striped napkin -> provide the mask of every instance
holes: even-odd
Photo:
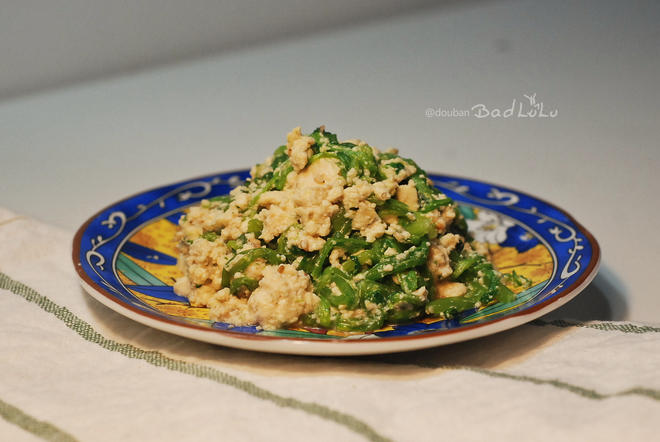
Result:
[[[0,209],[0,426],[0,440],[13,441],[45,439],[58,441],[243,440],[330,441],[387,440],[405,441],[562,440],[656,440],[660,431],[660,326],[615,322],[540,321],[470,342],[409,353],[376,356],[333,358],[272,355],[225,348],[182,338],[145,327],[111,311],[83,292],[69,260],[72,234]]]

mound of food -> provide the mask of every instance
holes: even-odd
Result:
[[[502,277],[486,258],[487,250],[471,242],[465,220],[454,201],[439,191],[414,161],[401,157],[395,149],[380,151],[359,140],[340,141],[322,126],[306,136],[297,127],[287,135],[287,142],[263,163],[252,168],[250,179],[226,195],[202,201],[200,205],[189,208],[181,219],[179,232],[180,264],[185,275],[177,280],[174,292],[188,298],[192,306],[209,306],[211,319],[239,326],[256,325],[268,329],[296,326],[318,327],[346,331],[372,331],[391,323],[409,322],[427,316],[449,319],[461,312],[497,302],[509,302],[516,296],[502,282]]]

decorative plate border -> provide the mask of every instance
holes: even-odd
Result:
[[[595,276],[600,260],[600,249],[594,237],[570,215],[561,209],[536,197],[502,186],[448,175],[428,174],[434,183],[457,202],[492,210],[528,226],[547,243],[552,245],[549,249],[554,254],[555,266],[553,273],[534,303],[522,309],[472,324],[463,324],[459,327],[426,332],[418,335],[384,336],[377,339],[358,339],[317,340],[294,337],[282,337],[247,334],[237,331],[216,329],[177,320],[172,316],[149,310],[120,284],[125,293],[112,281],[120,244],[142,224],[193,204],[203,198],[224,194],[244,180],[249,174],[246,169],[205,176],[152,189],[124,199],[96,213],[79,228],[73,239],[73,261],[82,285],[89,294],[110,308],[136,321],[164,331],[199,340],[239,348],[277,353],[331,355],[371,354],[411,350],[458,342],[508,329],[532,320],[557,308],[578,294]],[[106,259],[108,250],[113,252],[111,261]]]

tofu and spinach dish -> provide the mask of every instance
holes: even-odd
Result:
[[[466,222],[455,202],[435,187],[426,174],[413,160],[401,157],[395,149],[381,151],[357,139],[341,141],[322,126],[305,136],[298,126],[288,134],[286,140],[265,162],[252,168],[250,179],[226,195],[208,199],[188,209],[181,219],[178,236],[180,255],[179,264],[185,274],[174,284],[175,293],[188,298],[191,305],[210,308],[210,319],[238,326],[255,325],[266,330],[291,327],[323,328],[348,332],[365,332],[380,329],[390,324],[414,321],[429,317],[450,319],[467,310],[482,308],[495,302],[511,302],[516,295],[504,284],[506,277],[494,269],[487,257],[487,248],[471,241]]]

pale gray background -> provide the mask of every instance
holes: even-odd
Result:
[[[344,137],[360,137],[379,147],[395,146],[429,170],[473,177],[525,190],[565,208],[594,233],[603,248],[602,270],[590,288],[555,315],[583,319],[627,319],[660,323],[660,301],[656,281],[660,244],[657,232],[660,153],[660,28],[659,1],[495,1],[442,3],[434,7],[419,1],[411,11],[391,1],[389,13],[365,15],[346,24],[325,25],[322,32],[296,31],[284,12],[273,14],[281,31],[253,36],[237,23],[233,42],[216,55],[146,70],[147,62],[167,60],[150,37],[164,33],[137,25],[142,35],[127,35],[126,28],[109,26],[98,8],[67,10],[70,15],[87,19],[85,30],[101,29],[104,38],[78,31],[92,43],[67,50],[56,35],[47,52],[65,54],[62,64],[85,66],[87,56],[93,58],[91,77],[122,71],[123,75],[73,83],[46,60],[37,60],[23,75],[15,54],[34,47],[40,33],[27,42],[1,40],[3,74],[0,80],[6,99],[0,102],[0,205],[73,231],[90,215],[113,201],[146,188],[215,171],[246,167],[263,158],[284,140],[287,130],[299,124],[309,131],[321,123]],[[559,109],[558,118],[480,120],[473,118],[426,118],[428,107],[466,108],[478,103],[501,107],[534,91],[547,108]],[[174,58],[215,51],[204,44],[183,43],[193,20],[188,15],[186,28],[166,44]],[[233,13],[229,5],[200,7],[206,18],[200,32],[213,42],[213,17]],[[136,45],[138,54],[117,56],[125,65],[97,55],[115,46]],[[2,11],[2,21],[18,28],[29,24],[5,15],[24,7],[10,2]],[[46,22],[60,10],[26,11],[32,22]],[[253,6],[234,16],[257,14]],[[70,86],[45,90],[51,82]],[[296,7],[310,14],[307,2]],[[296,10],[295,2],[284,2],[289,10]]]
[[[297,37],[306,33],[334,30],[403,12],[413,11],[433,5],[451,5],[457,1],[409,0],[335,0],[329,1],[279,0],[18,0],[1,0],[0,9],[0,99],[92,79],[105,77],[230,50],[236,50],[252,44]]]

